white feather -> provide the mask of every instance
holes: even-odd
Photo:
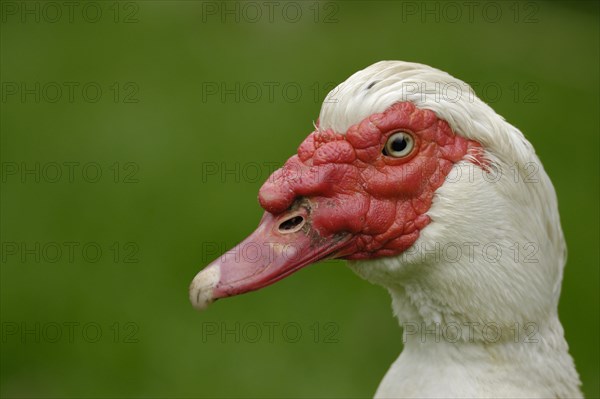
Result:
[[[382,112],[397,101],[410,101],[420,108],[431,110],[448,122],[455,133],[481,143],[494,174],[488,174],[467,157],[455,165],[447,180],[437,191],[428,214],[432,221],[422,232],[415,244],[401,256],[349,263],[352,269],[364,278],[387,288],[391,294],[394,312],[404,329],[405,346],[403,352],[387,373],[375,396],[383,397],[580,397],[579,381],[557,314],[557,307],[566,253],[555,191],[532,146],[518,129],[508,123],[477,97],[468,85],[444,72],[425,65],[396,61],[382,61],[354,74],[330,93],[322,106],[319,124],[320,130],[331,129],[342,134],[352,125],[375,113]],[[490,326],[498,328],[499,336],[490,336]],[[499,249],[500,257],[493,262]],[[447,331],[457,332],[453,337]]]

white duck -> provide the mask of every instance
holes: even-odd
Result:
[[[293,157],[264,184],[259,193],[260,204],[266,211],[257,230],[239,245],[200,272],[191,283],[190,298],[194,306],[202,310],[213,300],[258,289],[274,282],[313,262],[326,258],[344,258],[358,275],[389,290],[394,312],[404,330],[404,349],[382,380],[375,397],[535,397],[554,398],[581,397],[580,383],[556,312],[566,254],[555,191],[534,150],[522,133],[478,99],[468,85],[444,72],[425,65],[396,61],[381,61],[353,75],[329,94],[322,107],[318,124]]]

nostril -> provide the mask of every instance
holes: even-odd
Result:
[[[297,215],[297,216],[292,217],[282,222],[279,226],[279,231],[282,233],[292,233],[297,231],[301,229],[304,224],[305,220],[302,216]]]

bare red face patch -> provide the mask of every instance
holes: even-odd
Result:
[[[475,142],[456,135],[445,121],[437,117],[432,111],[419,109],[407,101],[395,104],[382,113],[375,114],[350,127],[344,136],[329,130],[312,132],[299,147],[297,155],[292,156],[281,169],[274,172],[258,193],[260,204],[269,213],[277,215],[289,209],[297,200],[306,199],[311,203],[310,220],[313,229],[324,239],[342,233],[353,235],[346,247],[336,255],[349,259],[360,259],[396,255],[407,249],[417,240],[420,230],[430,222],[427,212],[431,205],[435,191],[441,186],[454,164],[464,158],[469,151],[476,153],[481,146]],[[383,151],[390,137],[399,132],[405,132],[411,140],[411,149],[405,156],[395,157]]]

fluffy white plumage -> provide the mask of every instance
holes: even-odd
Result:
[[[518,129],[508,123],[477,97],[468,85],[444,72],[425,65],[396,61],[382,61],[354,74],[330,93],[323,104],[320,115],[320,128],[343,133],[352,125],[374,113],[381,112],[397,101],[410,101],[420,108],[431,110],[448,122],[455,133],[483,144],[490,174],[467,159],[455,165],[447,180],[437,191],[428,214],[433,220],[422,232],[414,246],[399,257],[349,262],[352,269],[367,280],[385,287],[391,293],[394,312],[404,329],[404,350],[388,372],[376,393],[376,397],[580,397],[579,381],[557,314],[557,307],[566,252],[559,216],[555,191],[533,148]]]

